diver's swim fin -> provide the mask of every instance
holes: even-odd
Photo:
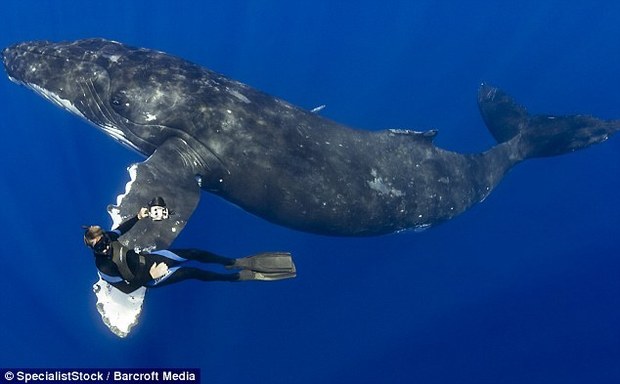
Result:
[[[233,265],[227,266],[227,268],[250,270],[256,272],[263,272],[271,274],[278,273],[291,274],[295,275],[296,269],[291,254],[287,252],[268,252],[242,258],[236,259]]]
[[[239,272],[239,281],[271,281],[282,280],[296,277],[296,273],[294,270],[290,272],[258,272],[246,269]]]

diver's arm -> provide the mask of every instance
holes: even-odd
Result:
[[[119,232],[119,236],[121,236],[127,232],[141,219],[148,216],[148,209],[146,208],[141,208],[139,212],[136,215],[122,223],[117,227],[115,231]]]
[[[135,216],[125,221],[118,226],[115,230],[119,235],[120,236],[124,234],[130,230],[138,221],[139,220],[138,215],[135,215]]]

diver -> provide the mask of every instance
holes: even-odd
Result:
[[[120,224],[116,230],[104,231],[99,225],[85,226],[84,243],[93,250],[96,267],[101,278],[124,293],[130,293],[141,287],[160,287],[190,279],[205,281],[272,281],[296,277],[296,270],[290,252],[276,252],[264,253],[237,259],[220,256],[213,253],[197,249],[173,249],[138,253],[125,247],[118,241],[119,237],[127,232],[140,220],[149,216],[149,208],[142,208],[135,216]],[[239,272],[223,274],[184,265],[191,260],[222,265],[227,269],[239,269]]]

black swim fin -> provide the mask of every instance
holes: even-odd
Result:
[[[296,269],[292,259],[292,255],[287,252],[268,252],[242,258],[236,259],[233,265],[226,267],[233,269],[242,269],[256,272],[275,273],[295,273]]]
[[[287,272],[258,272],[250,270],[245,269],[239,272],[239,281],[272,281],[288,279],[296,277],[296,273],[295,270]]]

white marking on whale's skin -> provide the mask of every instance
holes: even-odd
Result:
[[[320,105],[310,110],[310,112],[315,113],[317,113],[324,109],[326,106],[327,105],[323,104],[321,105]]]
[[[156,88],[155,93],[153,96],[153,101],[156,102],[160,100],[162,98],[166,96],[166,95],[161,89],[157,89]]]
[[[125,134],[122,130],[115,126],[110,124],[105,124],[101,125],[95,125],[100,127],[103,131],[122,144],[140,153],[139,149],[136,145],[126,138]]]
[[[108,56],[108,58],[111,62],[116,63],[117,63],[121,56],[119,55],[112,55]]]
[[[231,91],[229,88],[228,92],[233,96],[243,102],[247,104],[250,104],[251,102],[249,99],[238,91],[233,89]]]
[[[387,195],[391,196],[400,197],[405,195],[405,193],[391,186],[391,183],[384,181],[382,177],[378,176],[378,173],[376,169],[371,169],[371,175],[373,178],[373,180],[368,180],[367,183],[370,188],[378,192],[382,195]]]

